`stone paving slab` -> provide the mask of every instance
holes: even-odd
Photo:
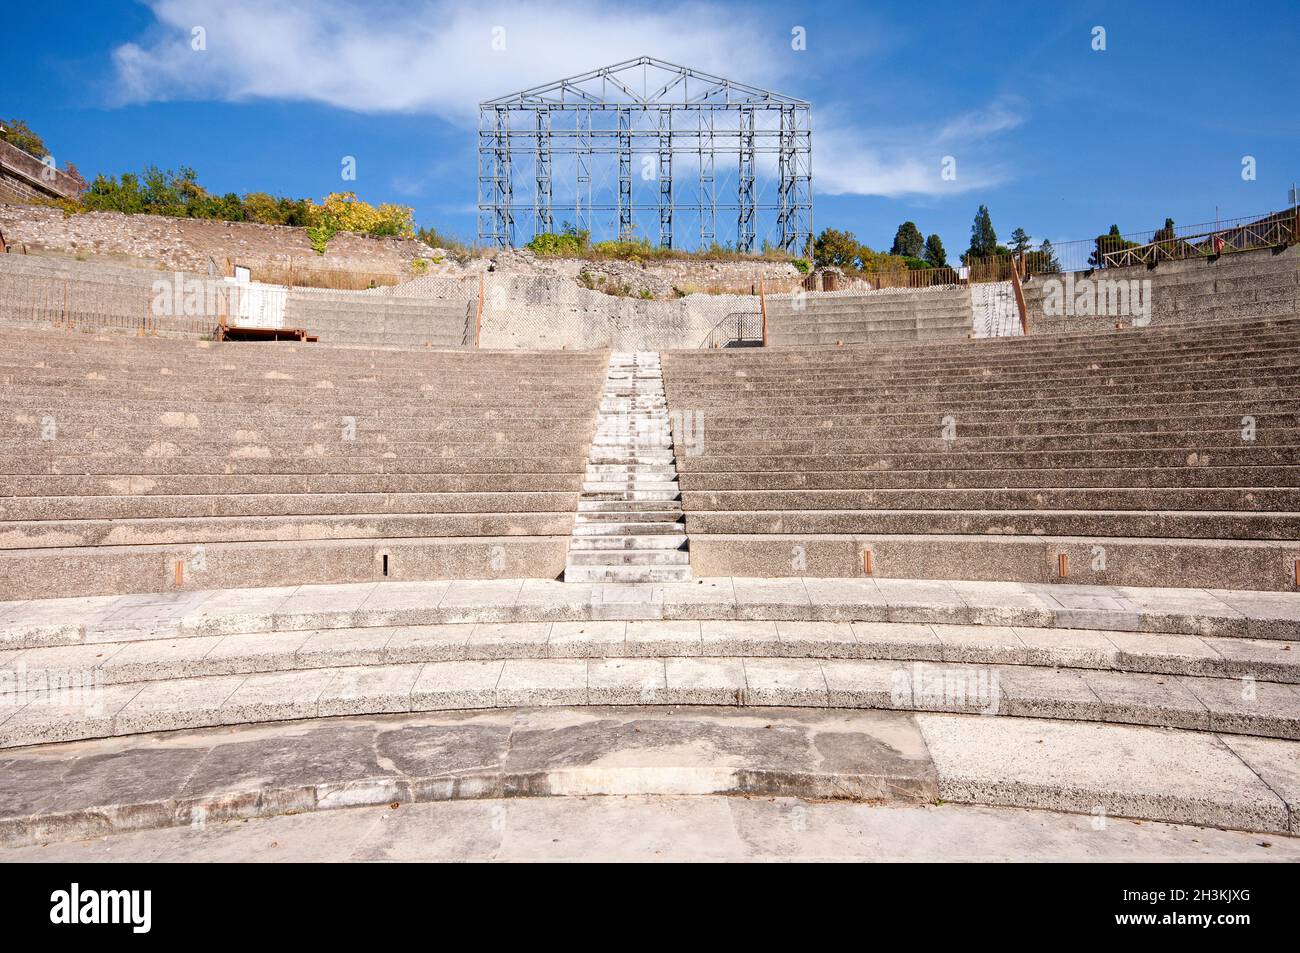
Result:
[[[1102,821],[1107,815],[1179,821],[1207,826],[1284,832],[1292,831],[1293,804],[1264,780],[1265,775],[1294,780],[1294,766],[1300,750],[1293,741],[1270,749],[1233,747],[1217,735],[1164,729],[1026,719],[999,719],[920,713],[916,717],[940,777],[940,797],[946,801],[1040,808],[1092,814]]]
[[[880,712],[609,708],[593,709],[547,708],[398,717],[346,718],[61,746],[1,756],[0,767],[11,780],[0,792],[0,844],[55,841],[151,827],[197,826],[226,819],[367,804],[512,796],[632,794],[734,794],[927,802],[937,797],[937,781],[919,732],[909,716]]]
[[[1297,832],[1297,743],[1169,730],[930,714],[772,708],[555,708],[338,718],[65,744],[0,754],[0,768],[10,782],[0,789],[0,845],[49,844],[172,826],[202,832],[228,821],[291,813],[306,817],[335,808],[433,802],[555,796],[597,815],[621,797],[740,794],[760,805],[787,796],[824,800],[925,804],[946,801],[1069,812],[1093,845],[1107,844],[1107,832],[1133,829],[1120,817],[1277,833]],[[750,828],[748,835],[771,845],[799,826]],[[610,682],[639,682],[651,673],[635,668],[662,660],[635,660],[635,666]],[[1285,836],[1270,843],[1286,856],[1299,841]],[[1220,834],[1198,828],[1193,842],[1212,844]],[[941,835],[936,827],[916,831],[928,842]],[[609,660],[603,664],[626,667],[632,660]]]
[[[0,849],[0,862],[167,862],[566,862],[800,861],[805,862],[1298,862],[1300,839],[1115,818],[1098,827],[1088,817],[1044,811],[962,805],[875,804],[716,796],[642,796],[609,798],[521,798],[431,802],[302,813],[119,834],[114,836]]]
[[[553,581],[515,579],[346,584],[161,594],[151,606],[129,596],[0,603],[0,650],[47,645],[261,631],[471,622],[626,620],[890,621],[971,625],[978,624],[1117,630],[1300,641],[1300,593],[1252,592],[1006,583],[939,582],[928,580],[787,578],[783,579],[722,578],[650,585],[576,585]]]

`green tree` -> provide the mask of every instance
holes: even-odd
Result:
[[[1167,217],[1163,227],[1155,232],[1153,236],[1153,242],[1159,242],[1172,241],[1176,238],[1176,233],[1174,221],[1171,217]]]
[[[1113,224],[1108,233],[1098,236],[1095,240],[1095,247],[1088,260],[1089,267],[1105,267],[1104,254],[1119,251],[1129,248],[1135,247],[1140,243],[1127,240],[1122,237],[1117,224]]]
[[[925,241],[923,258],[933,267],[939,268],[947,266],[946,251],[940,238],[937,234],[931,234]]]
[[[861,260],[861,247],[852,232],[843,232],[836,229],[828,228],[819,234],[814,243],[814,262],[819,267],[840,267],[855,268]]]
[[[38,159],[43,159],[50,154],[41,137],[31,129],[25,121],[20,119],[0,120],[0,139]]]
[[[1011,251],[1018,255],[1023,253],[1029,249],[1030,245],[1029,237],[1023,228],[1017,227],[1013,232],[1011,236]]]
[[[971,259],[989,257],[995,254],[998,247],[996,234],[993,227],[987,205],[980,205],[971,229],[971,243],[964,257],[967,260]]]
[[[1044,239],[1037,251],[1030,250],[1025,253],[1025,261],[1028,272],[1036,274],[1060,274],[1061,266],[1050,240]]]
[[[890,254],[908,257],[920,257],[923,248],[924,239],[919,229],[913,221],[906,221],[899,226],[896,232]]]

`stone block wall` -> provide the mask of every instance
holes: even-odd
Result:
[[[0,228],[11,245],[26,246],[29,251],[100,261],[114,261],[207,274],[211,257],[222,272],[228,263],[251,266],[255,280],[260,266],[291,261],[300,267],[403,276],[412,275],[411,262],[417,258],[429,259],[433,250],[419,241],[339,233],[329,242],[325,256],[316,254],[303,228],[103,212],[93,212],[69,215],[57,207],[0,203]]]
[[[1117,326],[1128,327],[1147,318],[1152,326],[1202,321],[1294,315],[1300,312],[1300,245],[1282,249],[1263,249],[1225,254],[1217,258],[1164,262],[1151,269],[1144,266],[1106,269],[1055,276],[1039,275],[1024,283],[1030,334],[1112,330]],[[1123,282],[1129,285],[1129,306],[1116,308],[1102,302],[1123,302],[1116,288],[1101,283]],[[1079,295],[1092,296],[1104,314],[1085,314],[1079,304]],[[1142,310],[1134,306],[1133,282],[1140,291]]]

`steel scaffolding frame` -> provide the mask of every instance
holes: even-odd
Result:
[[[664,247],[708,247],[718,241],[717,213],[735,213],[735,249],[754,252],[758,241],[799,255],[806,251],[813,229],[811,107],[808,102],[645,56],[481,103],[478,142],[478,243],[505,247],[538,233],[555,231],[556,209],[572,209],[572,226],[592,233],[593,239],[636,237],[638,230]],[[516,202],[513,181],[534,181],[532,201]],[[735,171],[735,192],[730,189],[728,167]],[[639,197],[637,179],[647,184]],[[735,194],[734,203],[719,196]]]

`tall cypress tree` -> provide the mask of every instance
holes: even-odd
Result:
[[[965,257],[969,259],[988,257],[994,255],[997,247],[997,241],[996,234],[993,228],[989,211],[986,205],[981,204],[974,220],[971,231],[971,243]]]
[[[924,259],[935,268],[947,267],[946,251],[940,238],[937,234],[931,234],[926,240],[924,248]]]

